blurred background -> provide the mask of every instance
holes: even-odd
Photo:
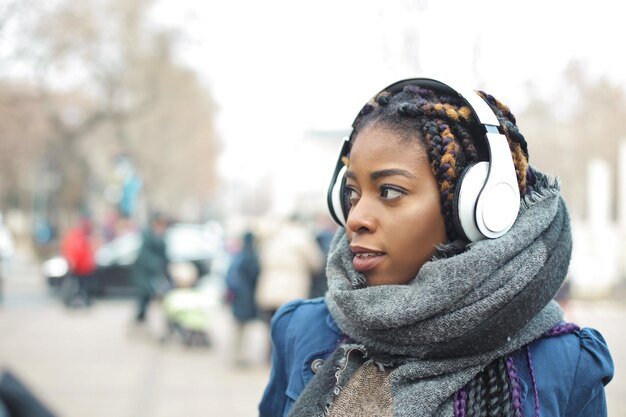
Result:
[[[569,320],[601,330],[611,348],[616,366],[616,379],[607,388],[610,416],[626,416],[625,383],[619,378],[626,365],[626,339],[620,325],[626,317],[626,60],[617,48],[626,35],[621,15],[612,2],[495,2],[368,0],[290,2],[286,0],[215,2],[183,0],[1,0],[0,5],[0,368],[9,371],[2,380],[22,386],[57,416],[253,416],[269,375],[267,322],[273,311],[290,298],[316,296],[324,293],[323,261],[334,229],[325,209],[325,194],[340,143],[360,107],[383,86],[402,78],[425,73],[483,89],[510,106],[529,144],[531,164],[560,178],[573,223],[574,251],[567,284],[559,296]],[[290,289],[270,278],[272,267],[295,258]]]

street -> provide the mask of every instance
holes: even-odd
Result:
[[[158,306],[151,306],[149,328],[136,328],[131,321],[135,307],[132,300],[99,300],[89,309],[67,310],[52,296],[33,266],[15,265],[13,276],[5,281],[4,301],[0,306],[0,366],[11,369],[60,417],[92,417],[253,416],[269,373],[269,366],[263,362],[267,356],[265,329],[261,323],[254,324],[246,334],[247,356],[254,364],[246,368],[233,367],[231,350],[232,322],[228,310],[223,308],[216,312],[212,334],[213,344],[211,348],[185,347],[175,341],[165,344],[158,343],[162,332]],[[626,335],[623,329],[626,313],[624,304],[615,302],[587,303],[572,303],[570,319],[583,326],[593,326],[603,333],[613,354],[617,376],[607,388],[610,417],[626,416],[626,385],[620,376],[624,374],[626,362]]]

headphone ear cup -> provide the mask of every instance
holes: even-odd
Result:
[[[331,216],[336,223],[341,227],[345,227],[347,216],[346,206],[348,211],[349,210],[344,201],[346,199],[345,190],[345,175],[346,167],[344,166],[337,172],[336,170],[336,177],[329,187],[328,196],[328,205]]]
[[[346,190],[346,178],[344,174],[341,178],[340,192],[341,202],[341,210],[343,215],[344,223],[344,228],[346,225],[348,216],[351,206],[350,197]]]
[[[472,164],[464,170],[458,180],[454,199],[453,200],[453,220],[460,235],[473,242],[487,238],[479,231],[476,221],[476,204],[481,191],[484,186],[488,176],[489,170],[489,163],[484,161]]]

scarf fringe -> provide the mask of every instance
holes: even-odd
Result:
[[[536,179],[535,184],[531,187],[531,191],[526,194],[521,200],[520,212],[525,211],[534,205],[545,200],[559,195],[561,190],[561,182],[558,177],[542,173],[531,167],[531,170]]]

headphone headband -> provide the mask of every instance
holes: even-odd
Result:
[[[460,86],[452,87],[452,83],[444,82],[430,78],[411,78],[398,81],[391,84],[378,92],[375,97],[384,92],[388,92],[393,95],[402,91],[405,87],[410,85],[423,87],[444,92],[449,94],[458,96],[464,100],[467,105],[471,108],[481,125],[489,125],[499,127],[500,124],[496,116],[488,105],[474,90]],[[357,115],[352,124],[352,128],[354,129],[359,116]]]

